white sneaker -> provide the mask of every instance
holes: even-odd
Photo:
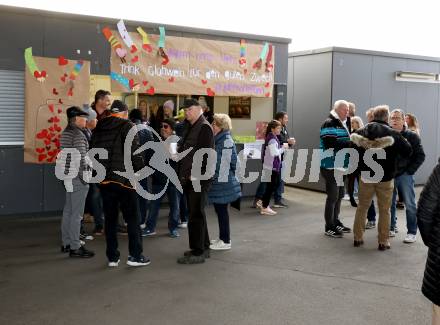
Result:
[[[227,250],[231,249],[231,243],[225,243],[221,240],[219,239],[217,242],[213,243],[210,245],[210,249],[215,250]]]
[[[256,205],[257,208],[262,209],[262,200],[257,200]]]
[[[119,258],[117,261],[110,262],[108,263],[108,267],[118,267],[120,260]]]
[[[80,245],[83,246],[85,245],[85,241],[81,240],[80,241]]]
[[[416,235],[412,234],[407,234],[403,242],[406,243],[412,243],[416,242]]]
[[[219,239],[211,239],[210,242],[211,245],[216,243],[221,240]]]
[[[389,237],[395,237],[396,235],[395,231],[394,230],[390,230],[389,235]]]
[[[181,222],[178,226],[178,228],[187,228],[187,222]]]
[[[350,196],[347,194],[345,194],[343,198],[343,200],[349,201],[350,200]]]
[[[267,208],[261,208],[260,213],[260,214],[265,215],[276,215],[277,213],[277,212],[273,210],[268,206]]]

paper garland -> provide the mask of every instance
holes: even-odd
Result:
[[[158,54],[163,58],[162,65],[165,65],[169,63],[169,59],[164,49],[165,47],[165,36],[166,38],[165,32],[165,28],[161,26],[160,28],[159,26],[160,37],[157,45],[158,47]]]
[[[269,44],[266,42],[263,47],[262,51],[261,51],[259,59],[254,63],[253,68],[256,69],[261,69],[263,61],[267,55],[267,54],[269,50]]]
[[[69,79],[74,81],[79,74],[83,66],[84,62],[83,60],[79,60],[75,65],[70,75]]]
[[[44,82],[47,76],[46,71],[40,71],[40,70],[36,64],[32,53],[32,47],[30,47],[25,49],[25,53],[24,54],[26,66],[27,66],[31,74],[40,82]]]
[[[126,50],[122,48],[122,46],[112,33],[110,29],[106,27],[102,29],[103,34],[109,42],[116,53],[123,63],[127,62],[126,61],[125,58],[127,54]]]
[[[130,50],[131,53],[133,53],[137,52],[137,48],[129,34],[127,30],[123,21],[124,20],[120,20],[117,24],[118,30],[124,42]]]
[[[241,41],[240,39],[240,55],[239,64],[241,68],[245,68],[246,66],[246,42],[243,38]]]
[[[150,53],[152,50],[152,48],[149,41],[148,34],[141,28],[143,27],[138,27],[137,30],[140,35],[141,35],[142,39],[142,48],[146,51]]]
[[[269,45],[269,50],[266,58],[266,62],[265,64],[266,68],[265,71],[267,72],[271,72],[273,68],[273,64],[271,64],[272,57],[273,53],[273,44]]]

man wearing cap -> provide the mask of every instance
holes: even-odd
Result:
[[[189,153],[179,161],[178,173],[181,184],[188,197],[189,218],[188,223],[188,230],[190,251],[185,252],[183,257],[181,257],[176,261],[180,264],[193,264],[205,262],[205,257],[209,257],[209,249],[210,243],[206,219],[205,208],[207,200],[207,194],[211,180],[200,180],[201,191],[196,192],[193,185],[193,181],[195,177],[192,168],[195,153],[200,149],[205,148],[214,149],[214,139],[212,127],[204,117],[202,108],[196,99],[185,99],[183,106],[185,113],[186,122],[187,121],[183,136],[178,144],[178,152],[180,153],[190,149]],[[202,162],[201,175],[205,174],[208,168],[206,155]]]
[[[102,200],[99,188],[97,184],[91,183],[93,184],[89,184],[89,189],[86,201],[86,211],[90,212],[94,219],[95,227],[93,234],[97,236],[103,235],[103,230],[104,216],[103,211]],[[90,107],[84,107],[83,110],[88,113],[86,128],[83,131],[90,145],[92,135],[92,131],[96,128],[97,122],[97,112]],[[84,236],[85,234],[83,231],[82,233]]]
[[[127,226],[129,245],[129,253],[127,265],[132,266],[144,266],[150,264],[150,260],[142,255],[142,242],[139,224],[139,219],[138,200],[136,191],[128,179],[116,172],[123,172],[126,170],[124,160],[124,146],[127,136],[131,129],[136,127],[132,122],[128,120],[128,109],[126,104],[119,100],[115,100],[110,109],[111,115],[99,120],[97,126],[92,135],[91,146],[94,148],[104,148],[108,153],[108,159],[103,159],[97,156],[97,160],[105,167],[106,175],[100,186],[103,203],[105,218],[105,232],[107,247],[106,252],[109,267],[117,267],[120,261],[120,252],[118,251],[117,230],[119,206],[122,212],[123,216]],[[135,173],[144,167],[144,162],[141,153],[134,155],[134,153],[139,147],[139,139],[137,133],[132,143],[128,144],[131,150],[131,163]]]
[[[61,230],[62,236],[62,246],[61,251],[66,253],[69,252],[69,257],[89,258],[94,256],[94,253],[81,246],[80,237],[81,220],[84,212],[84,208],[89,186],[83,179],[83,173],[89,169],[86,156],[89,147],[87,139],[82,130],[86,127],[88,114],[78,107],[74,106],[67,109],[68,124],[61,134],[60,145],[62,152],[59,156],[57,164],[63,166],[63,174],[69,176],[73,167],[77,169],[72,175],[71,183],[72,187],[66,187],[66,199],[63,211]],[[76,156],[75,153],[67,153],[69,149],[75,149],[80,156]],[[79,161],[79,166],[75,167],[75,161]]]

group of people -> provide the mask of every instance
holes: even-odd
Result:
[[[129,112],[126,104],[119,100],[111,101],[110,91],[98,90],[91,108],[71,107],[67,109],[68,124],[61,136],[61,150],[56,163],[62,166],[66,188],[66,199],[63,211],[61,232],[62,236],[61,251],[72,257],[90,258],[96,254],[87,248],[82,240],[88,238],[82,231],[82,218],[86,204],[95,221],[94,235],[105,234],[108,267],[119,266],[120,258],[117,235],[120,226],[119,217],[121,211],[128,238],[128,254],[127,262],[128,266],[144,266],[150,264],[150,259],[143,254],[142,236],[154,236],[162,197],[166,193],[169,205],[168,229],[170,238],[180,237],[178,228],[188,228],[189,250],[176,260],[181,264],[203,263],[210,255],[210,250],[231,250],[229,218],[229,205],[240,201],[241,188],[235,174],[238,160],[234,142],[231,135],[232,125],[231,120],[227,114],[211,114],[194,98],[186,98],[180,111],[185,119],[175,122],[173,100],[166,101],[161,108],[161,112],[147,122],[141,109],[134,109]],[[140,173],[148,166],[158,166],[151,176],[143,179],[135,185],[125,176],[124,145],[134,127],[135,134],[129,148],[134,173]],[[213,204],[219,222],[219,238],[210,241],[204,207],[209,203]],[[192,167],[195,160],[200,160],[202,176],[207,174],[209,169],[215,167],[212,171],[213,176],[198,180],[201,188],[195,187]],[[105,168],[105,175],[98,185],[90,181],[85,175],[96,176],[96,172],[90,158]],[[214,149],[217,154],[216,166],[209,166],[208,155],[196,156],[199,149]],[[165,162],[155,161],[152,143],[162,147],[168,158]],[[87,154],[90,149],[105,149],[107,154],[89,158]],[[160,195],[154,200],[147,200],[136,187],[140,185],[145,192]],[[231,155],[227,166],[223,163],[222,153],[225,148],[230,148]],[[170,181],[166,167],[177,175],[179,185]],[[68,149],[76,149],[78,157]],[[76,167],[76,173],[69,172]],[[74,165],[79,160],[79,166]]]

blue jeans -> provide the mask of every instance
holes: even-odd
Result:
[[[219,239],[220,239],[225,243],[230,243],[230,228],[229,219],[228,208],[228,204],[220,204],[214,203],[214,208],[216,213],[218,217],[219,229]]]
[[[274,195],[274,200],[276,203],[281,201],[282,197],[282,193],[284,193],[284,183],[282,179],[281,179],[278,185],[275,190]],[[255,195],[255,198],[260,199],[262,199],[264,195],[266,188],[267,182],[260,182]]]
[[[104,219],[103,205],[100,191],[97,184],[89,184],[89,189],[86,200],[86,210],[90,212],[91,215],[93,215],[96,229],[103,229]]]
[[[178,191],[174,185],[170,182],[167,188],[166,193],[168,197],[169,209],[168,228],[170,232],[176,230],[178,225],[179,219],[179,206]],[[148,217],[146,221],[146,229],[151,231],[155,231],[157,220],[159,214],[160,206],[163,196],[155,200],[150,202],[150,208]],[[154,193],[158,193],[162,190],[164,185],[160,184],[153,184],[152,189]]]
[[[139,206],[140,214],[140,224],[145,224],[147,216],[147,213],[149,205],[149,201],[141,196],[139,194],[138,197]],[[148,178],[144,178],[144,179],[140,181],[140,185],[142,186],[145,191],[149,192]]]
[[[391,207],[391,223],[390,225],[391,229],[394,229],[396,225],[396,201],[397,193],[399,190],[402,195],[401,199],[403,199],[405,205],[406,211],[407,226],[408,234],[416,235],[417,233],[416,203],[415,198],[414,183],[414,176],[405,173],[395,178],[394,185],[395,185],[393,195]]]

